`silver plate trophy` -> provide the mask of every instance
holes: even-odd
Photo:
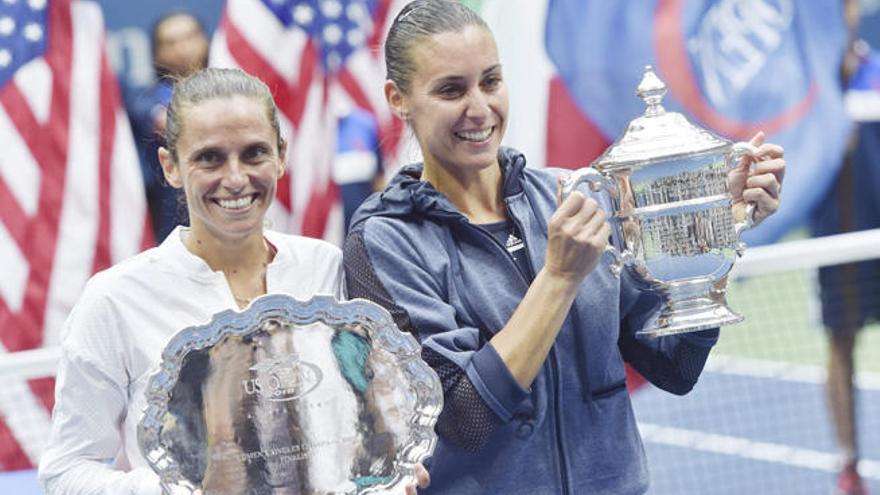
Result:
[[[217,314],[210,323],[184,329],[173,337],[164,350],[159,370],[150,378],[146,393],[147,407],[137,429],[140,449],[150,466],[158,473],[165,494],[218,494],[253,495],[403,493],[406,484],[415,484],[414,465],[431,455],[437,439],[433,427],[442,408],[442,389],[436,373],[420,358],[420,347],[413,337],[398,330],[386,309],[365,300],[338,302],[330,296],[317,296],[305,303],[281,294],[261,296],[242,312],[228,310]]]
[[[588,168],[577,170],[563,183],[563,197],[567,197],[578,184],[587,182],[594,191],[605,189],[611,194],[613,209],[610,220],[614,234],[608,249],[617,259],[612,269],[616,274],[626,267],[633,276],[661,295],[663,304],[659,315],[638,334],[644,336],[657,336],[696,331],[739,322],[744,318],[728,308],[721,282],[745,247],[739,240],[741,232],[753,225],[753,204],[746,207],[746,221],[738,224],[734,222],[727,176],[746,154],[754,154],[756,149],[747,142],[732,143],[690,123],[679,113],[665,111],[661,103],[667,88],[648,65],[636,93],[647,105],[644,115],[630,122],[624,134]]]

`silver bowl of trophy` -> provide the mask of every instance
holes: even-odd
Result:
[[[735,323],[744,319],[726,304],[724,279],[745,247],[739,235],[753,224],[753,205],[747,206],[744,220],[738,223],[734,220],[728,176],[744,157],[756,153],[755,147],[745,142],[733,143],[691,123],[680,113],[666,111],[661,104],[667,88],[648,65],[636,93],[647,104],[644,114],[631,121],[622,136],[588,167],[577,170],[563,181],[563,198],[567,196],[581,184],[587,184],[593,191],[606,190],[611,198],[612,208],[609,217],[613,233],[607,251],[616,258],[610,269],[618,275],[624,270],[647,289],[658,293],[662,301],[659,311],[637,335],[642,336],[659,336],[697,331]]]
[[[387,310],[366,300],[339,302],[329,296],[318,296],[303,302],[283,294],[271,294],[255,300],[245,311],[221,311],[209,323],[180,330],[166,345],[159,369],[151,377],[147,387],[147,407],[138,427],[138,443],[147,462],[159,476],[165,494],[338,494],[403,493],[404,486],[416,484],[414,467],[431,454],[437,441],[433,427],[442,408],[442,389],[436,373],[420,358],[420,346],[411,335],[399,331]]]

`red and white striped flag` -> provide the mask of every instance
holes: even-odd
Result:
[[[384,100],[382,89],[385,71],[381,48],[388,25],[405,2],[393,0],[227,0],[225,11],[211,45],[211,66],[238,67],[262,79],[272,91],[281,114],[282,131],[289,143],[287,160],[288,172],[279,185],[276,201],[269,213],[274,229],[341,242],[342,227],[339,223],[338,192],[331,179],[331,167],[336,145],[337,120],[353,105],[373,113],[377,121],[385,167],[393,167],[397,162],[402,123],[391,115]]]
[[[0,360],[3,354],[57,344],[59,329],[91,274],[139,251],[147,241],[145,194],[132,135],[120,101],[118,87],[105,53],[102,13],[95,3],[76,0],[5,0],[0,3],[0,267]],[[53,379],[24,381],[5,381],[0,391],[0,470],[23,469],[35,464],[48,435]]]

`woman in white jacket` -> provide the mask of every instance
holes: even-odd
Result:
[[[340,249],[322,241],[264,230],[265,215],[275,194],[276,182],[283,173],[286,144],[280,134],[276,106],[265,84],[238,70],[206,69],[178,82],[168,111],[165,146],[158,153],[168,183],[184,190],[190,227],[177,227],[162,244],[92,277],[65,323],[62,340],[62,357],[56,383],[56,399],[50,443],[40,462],[39,479],[49,494],[160,494],[159,480],[139,452],[136,435],[138,422],[145,407],[144,388],[170,337],[183,328],[206,323],[219,311],[245,308],[254,298],[269,293],[285,293],[302,300],[319,293],[343,297]],[[221,492],[236,492],[234,485],[221,488]],[[204,476],[209,483],[210,461]]]

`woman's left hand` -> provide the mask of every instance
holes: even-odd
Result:
[[[428,472],[421,463],[415,465],[415,474],[417,483],[417,487],[423,489],[427,488],[430,484],[430,477]],[[406,495],[417,495],[417,491],[415,486],[411,485],[406,487]]]
[[[754,221],[756,225],[775,212],[779,208],[780,193],[785,172],[784,150],[781,146],[770,143],[764,143],[764,132],[758,132],[749,142],[758,149],[753,155],[746,156],[729,174],[730,191],[733,199],[734,218],[738,223],[745,219],[746,206],[751,203],[755,205]]]

